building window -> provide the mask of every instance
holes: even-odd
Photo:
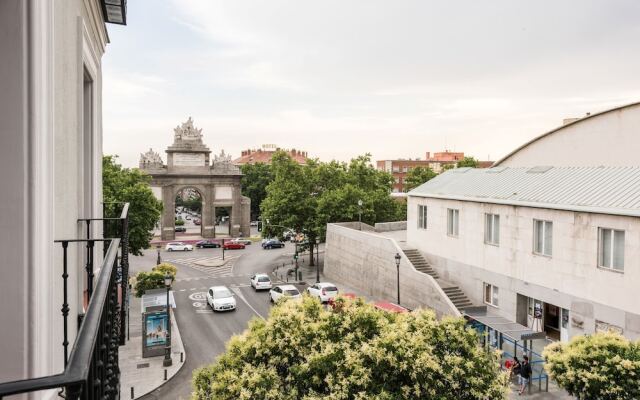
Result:
[[[499,219],[500,221],[499,215],[495,214],[490,214],[486,213],[485,216],[485,243],[495,245],[499,245]]]
[[[403,168],[403,172],[406,173],[408,172],[408,167],[404,166]]]
[[[447,233],[448,235],[457,237],[459,232],[459,209],[448,209],[447,220]]]
[[[599,228],[599,244],[598,267],[620,271],[624,271],[624,250],[625,232],[621,230],[617,230],[604,228]]]
[[[552,256],[552,233],[553,225],[551,221],[535,220],[534,218],[534,253],[540,254],[548,256]]]
[[[498,287],[491,284],[485,283],[484,284],[484,302],[495,307],[499,307],[499,289]]]
[[[400,183],[399,177],[394,177],[395,184],[396,183]]]
[[[392,168],[393,172],[398,172],[400,171],[399,166],[393,166]]]
[[[427,229],[427,206],[423,205],[418,205],[418,228],[421,229]]]

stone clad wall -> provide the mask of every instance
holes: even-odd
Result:
[[[341,224],[328,224],[327,229],[324,269],[324,273],[327,278],[344,283],[378,300],[397,302],[397,271],[394,257],[399,252],[402,257],[400,268],[400,283],[401,305],[411,309],[422,307],[433,309],[439,317],[446,315],[460,316],[459,313],[432,277],[426,274],[416,271],[395,241],[389,238],[367,231],[361,231],[346,227]]]

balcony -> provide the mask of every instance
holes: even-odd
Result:
[[[128,203],[119,203],[120,215],[115,217],[80,219],[78,223],[86,225],[87,237],[82,239],[67,239],[54,241],[62,247],[63,256],[62,265],[62,281],[64,297],[61,307],[61,316],[63,320],[64,338],[61,348],[64,358],[65,367],[62,373],[54,375],[5,383],[0,383],[0,400],[6,396],[36,392],[54,389],[59,389],[59,396],[70,400],[81,399],[116,399],[120,397],[120,372],[118,362],[118,349],[125,341],[126,326],[128,279]],[[86,290],[85,298],[88,303],[85,314],[78,316],[81,320],[78,333],[69,354],[68,327],[69,310],[67,285],[69,278],[78,279],[68,271],[68,253],[70,246],[84,245],[86,254]],[[94,251],[96,243],[104,243],[104,256],[100,270],[94,285]],[[103,221],[103,238],[90,238],[90,226],[92,221]]]

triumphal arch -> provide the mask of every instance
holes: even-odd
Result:
[[[151,149],[140,157],[139,168],[152,177],[151,185],[154,193],[163,203],[163,213],[160,224],[162,240],[175,240],[175,200],[178,193],[185,189],[196,190],[199,194],[202,202],[201,235],[207,238],[228,234],[234,237],[242,235],[249,236],[250,230],[250,199],[241,195],[241,180],[242,174],[239,168],[231,163],[231,157],[222,151],[211,159],[211,150],[203,143],[202,130],[194,127],[193,120],[189,119],[174,129],[174,142],[166,149],[167,161],[165,165],[159,154]],[[224,232],[216,231],[216,208],[230,208],[229,230]]]

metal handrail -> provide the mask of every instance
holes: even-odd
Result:
[[[68,388],[85,384],[88,378],[93,355],[100,328],[102,313],[109,296],[109,286],[113,269],[117,267],[117,258],[120,239],[112,239],[103,262],[98,281],[88,307],[85,319],[81,325],[64,372],[55,375],[4,383],[0,383],[0,399],[4,396],[64,387]]]

